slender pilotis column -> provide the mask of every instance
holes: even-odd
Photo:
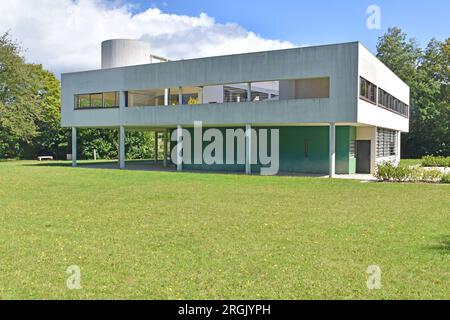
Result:
[[[125,169],[125,128],[124,126],[120,126],[119,133],[119,168],[121,169]]]
[[[156,131],[155,130],[154,137],[154,163],[157,164],[158,162],[158,134],[160,134]]]
[[[179,87],[179,95],[178,99],[179,101],[179,105],[182,105],[183,103],[183,88],[181,87]]]
[[[251,175],[252,151],[252,129],[251,125],[246,125],[246,129],[245,133],[246,139],[245,137],[246,145],[246,152],[245,172],[247,175]]]
[[[183,136],[182,138],[183,133],[183,129],[181,125],[178,125],[177,128],[177,157],[178,155],[177,164],[177,171],[181,172],[183,168],[182,166],[183,158],[181,154],[180,154],[183,147]]]
[[[77,128],[73,127],[72,128],[72,167],[77,167]]]
[[[163,139],[164,143],[163,151],[164,155],[163,164],[164,167],[167,167],[168,143],[168,136],[169,134],[167,128],[164,133]]]

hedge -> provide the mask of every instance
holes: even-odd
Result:
[[[380,181],[403,182],[417,182],[440,183],[450,183],[450,173],[444,173],[437,169],[433,169],[429,170],[421,167],[416,167],[396,166],[389,162],[378,165],[377,169],[376,176]]]
[[[450,157],[432,156],[426,156],[422,158],[422,166],[425,167],[450,167]]]

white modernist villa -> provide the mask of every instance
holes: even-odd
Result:
[[[364,47],[357,42],[186,60],[172,61],[152,55],[148,44],[134,40],[109,40],[102,43],[102,70],[62,74],[62,126],[72,128],[72,160],[75,167],[77,162],[77,128],[104,128],[119,129],[119,168],[125,168],[125,130],[152,130],[164,143],[164,157],[162,163],[168,165],[169,134],[178,128],[193,130],[195,121],[201,121],[204,128],[217,128],[222,131],[231,128],[279,128],[279,164],[281,172],[319,173],[330,174],[374,173],[378,161],[400,162],[400,132],[409,132],[409,87]],[[177,165],[178,171],[185,168],[208,170],[243,171],[250,173],[258,168],[259,164],[248,163],[249,155],[246,163],[237,165],[215,164]],[[247,154],[253,138],[250,134],[246,139]]]

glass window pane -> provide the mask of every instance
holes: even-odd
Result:
[[[77,97],[78,99],[77,104],[77,108],[86,108],[90,107],[90,96],[88,95],[78,95]]]
[[[360,96],[374,103],[376,103],[377,99],[377,86],[376,86],[370,82],[365,79],[361,77],[360,80]]]
[[[160,106],[164,105],[164,101],[165,91],[164,89],[153,89],[149,90],[129,91],[128,94],[128,107],[151,106]]]
[[[182,88],[183,98],[183,104],[186,105],[192,105],[201,104],[202,102],[202,88],[200,87],[184,87]]]
[[[90,94],[91,102],[91,107],[102,107],[103,105],[103,98],[102,94],[92,94],[91,96]]]
[[[104,104],[105,107],[118,107],[119,105],[118,92],[107,92],[103,94]]]
[[[366,84],[365,80],[361,78],[360,85],[360,96],[365,97],[366,95]]]
[[[256,101],[275,100],[279,100],[280,89],[279,88],[279,81],[270,81],[266,82],[256,82],[251,84],[251,101]]]
[[[176,106],[174,105],[179,105],[179,96],[180,90],[177,86],[176,88],[170,88],[169,103],[169,105]]]
[[[243,102],[247,101],[247,91],[248,85],[245,83],[239,83],[237,84],[231,84],[224,86],[224,101],[225,103],[236,102]]]

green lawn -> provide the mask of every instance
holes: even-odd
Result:
[[[355,298],[370,299],[450,299],[450,185],[374,183],[310,178],[149,172],[89,169],[54,166],[39,166],[34,162],[0,162],[0,299],[114,299],[118,298],[139,299],[351,299]],[[380,265],[382,272],[382,289],[370,291],[366,286],[368,265]],[[66,286],[66,269],[71,265],[80,265],[82,290],[68,290]]]
[[[422,163],[422,159],[402,159],[400,163],[400,165],[408,166],[412,166],[421,165]]]

